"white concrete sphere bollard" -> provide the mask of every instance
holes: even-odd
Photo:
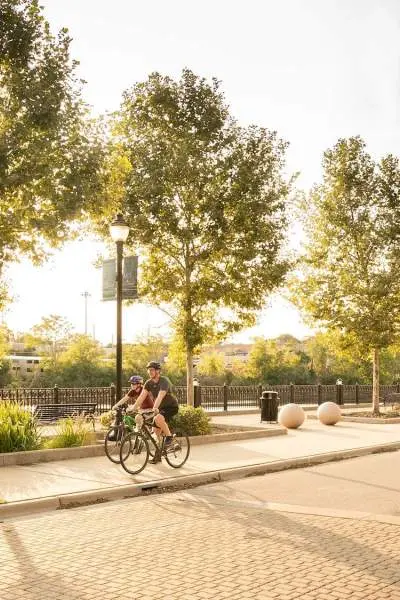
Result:
[[[320,422],[325,425],[335,425],[341,418],[341,411],[339,407],[336,403],[328,401],[329,402],[325,402],[319,406],[317,412],[317,416]]]
[[[285,405],[280,408],[278,416],[278,420],[279,424],[287,428],[292,428],[294,429],[300,427],[303,423],[305,419],[305,413],[302,407],[294,403],[290,403]]]

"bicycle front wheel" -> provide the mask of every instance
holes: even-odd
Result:
[[[123,429],[119,426],[113,426],[107,431],[104,442],[106,456],[107,456],[109,460],[116,464],[120,464],[120,450],[123,434],[124,436]]]
[[[123,468],[130,474],[134,475],[139,473],[146,467],[149,457],[149,449],[147,439],[141,434],[137,432],[132,432],[125,436],[122,441],[120,449],[120,461]]]
[[[178,468],[184,465],[188,458],[190,453],[190,441],[188,436],[183,434],[176,434],[173,438],[171,446],[165,450],[165,458],[167,462],[170,466],[174,468]]]

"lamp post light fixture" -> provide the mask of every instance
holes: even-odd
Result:
[[[129,233],[129,226],[124,220],[121,214],[118,214],[116,219],[110,224],[110,233],[112,240],[116,243],[117,251],[117,269],[116,274],[117,290],[117,294],[116,298],[117,302],[116,344],[116,398],[118,402],[122,396],[122,269],[123,247],[124,242],[127,240]]]

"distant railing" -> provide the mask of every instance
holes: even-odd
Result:
[[[326,401],[331,401],[341,404],[351,404],[368,403],[372,401],[372,385],[265,385],[241,386],[237,385],[207,386],[198,385],[194,388],[195,394],[195,405],[211,411],[226,411],[234,409],[258,408],[261,394],[263,390],[273,390],[278,392],[279,405],[283,405],[291,402],[306,405],[318,405]],[[11,400],[30,407],[42,406],[48,404],[78,404],[84,402],[96,402],[98,412],[104,412],[110,409],[116,401],[115,385],[107,387],[97,388],[59,388],[55,386],[51,388],[22,388],[12,389],[0,388],[0,401]],[[383,398],[391,393],[400,393],[400,385],[381,385],[379,397]],[[187,389],[183,386],[176,386],[174,390],[180,405],[187,404]],[[123,388],[123,394],[127,392],[129,388]]]

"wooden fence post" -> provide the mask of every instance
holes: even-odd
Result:
[[[53,402],[54,404],[58,404],[59,402],[59,391],[58,386],[59,385],[55,384],[53,390]]]
[[[355,385],[355,401],[358,406],[359,403],[359,385],[357,382]]]

